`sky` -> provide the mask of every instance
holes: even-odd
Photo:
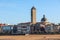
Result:
[[[46,17],[48,21],[49,22],[56,23],[60,23],[60,0],[0,0],[0,23],[13,24],[15,24],[27,22],[31,22],[31,8],[34,6],[36,9],[36,18],[37,22],[40,22],[42,17],[43,17],[44,13]]]

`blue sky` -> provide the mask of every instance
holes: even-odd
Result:
[[[14,24],[25,22],[30,22],[31,21],[31,17],[30,13],[31,15],[31,10],[32,6],[35,6],[37,12],[36,13],[37,22],[41,22],[40,21],[43,16],[43,14],[45,14],[47,19],[48,19],[49,22],[56,23],[60,23],[60,0],[0,0],[0,23]]]

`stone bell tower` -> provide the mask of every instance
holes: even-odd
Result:
[[[33,6],[31,9],[31,22],[32,24],[36,24],[36,8]]]

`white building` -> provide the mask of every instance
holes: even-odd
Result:
[[[6,32],[6,34],[10,34],[12,31],[13,26],[11,25],[6,25],[1,27],[2,30],[1,30],[4,35]]]
[[[46,25],[45,30],[48,34],[49,33],[54,32],[53,25]]]
[[[29,34],[30,32],[30,23],[29,22],[27,23],[21,23],[17,25],[17,32],[20,34]]]

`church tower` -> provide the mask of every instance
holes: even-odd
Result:
[[[31,9],[31,22],[32,24],[36,24],[36,9],[37,8],[33,7]]]

